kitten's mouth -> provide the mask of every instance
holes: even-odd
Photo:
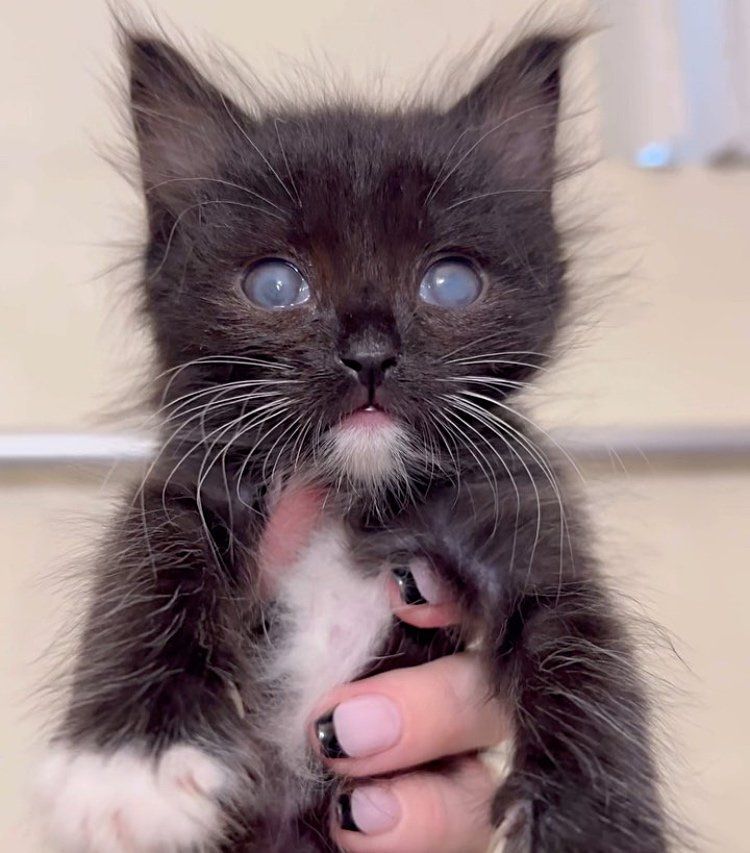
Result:
[[[339,423],[339,428],[346,429],[369,430],[370,431],[393,425],[394,421],[393,417],[389,414],[381,407],[376,404],[369,403],[355,409],[342,417]]]

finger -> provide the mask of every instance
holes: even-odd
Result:
[[[452,598],[449,588],[438,577],[426,559],[418,557],[411,560],[408,564],[394,569],[389,587],[392,609],[399,619],[415,626],[425,628],[444,627],[460,623],[460,610]]]
[[[420,666],[395,670],[340,687],[329,696],[326,708],[311,727],[311,736],[322,756],[335,772],[351,776],[374,775],[411,767],[442,757],[485,748],[504,740],[509,730],[507,714],[498,700],[489,696],[485,673],[477,654],[468,652],[445,657]]]
[[[332,837],[348,853],[485,853],[489,850],[492,837],[490,807],[494,786],[490,773],[478,759],[467,759],[449,773],[420,772],[377,783],[370,783],[340,795],[332,822]]]

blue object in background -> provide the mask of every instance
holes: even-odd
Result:
[[[672,167],[675,163],[675,152],[674,147],[671,143],[663,142],[651,142],[640,148],[636,153],[636,164],[640,167],[646,169],[662,169]]]
[[[657,170],[688,164],[742,167],[750,166],[750,0],[597,0],[603,22],[610,26],[601,33],[600,77],[603,100],[603,133],[607,152],[628,159],[642,169]]]

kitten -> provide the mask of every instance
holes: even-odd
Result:
[[[384,111],[345,101],[310,106],[268,105],[249,113],[211,84],[176,49],[153,37],[127,34],[131,107],[148,216],[141,294],[158,355],[152,395],[163,417],[161,448],[145,479],[122,503],[101,549],[70,702],[43,772],[44,809],[55,845],[71,851],[312,851],[333,849],[327,829],[334,791],[304,735],[314,704],[335,685],[389,667],[416,664],[479,640],[489,681],[515,716],[511,771],[494,798],[492,817],[512,851],[663,852],[667,839],[641,682],[624,626],[590,552],[584,523],[554,453],[511,399],[547,361],[566,301],[565,268],[551,208],[562,67],[571,40],[544,34],[517,42],[459,101],[446,108],[419,102]],[[392,570],[408,583],[414,559],[427,560],[461,603],[468,618],[462,632],[413,629],[393,621],[385,589]],[[317,495],[315,533],[304,547],[281,541],[285,565],[271,555],[269,517]],[[318,728],[323,747],[336,748],[324,720]]]

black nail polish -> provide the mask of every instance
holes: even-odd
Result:
[[[337,816],[338,822],[341,828],[348,831],[361,832],[353,818],[351,807],[351,795],[346,793],[339,796],[337,804]]]
[[[333,710],[316,720],[315,727],[316,735],[323,755],[328,758],[338,758],[347,757],[346,753],[341,746],[336,735],[335,728],[333,721]]]
[[[400,594],[405,604],[410,605],[419,605],[428,604],[427,600],[423,597],[411,572],[406,566],[393,568],[393,574],[398,585]]]

